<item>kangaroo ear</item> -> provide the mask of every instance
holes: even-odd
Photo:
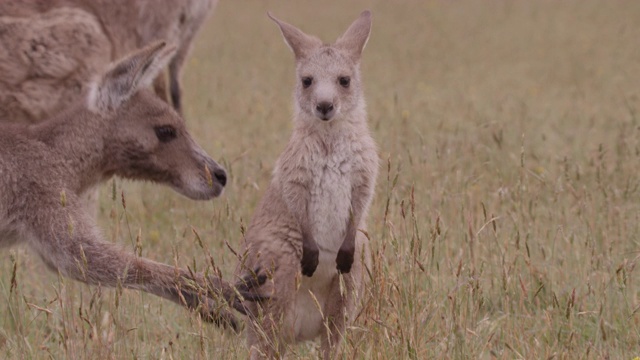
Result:
[[[140,89],[148,87],[175,54],[176,46],[169,46],[164,42],[156,42],[142,49],[136,51],[113,63],[103,75],[91,84],[88,99],[89,109],[95,112],[108,112],[116,110]]]
[[[350,26],[342,36],[337,39],[335,46],[343,49],[347,51],[352,59],[356,62],[359,62],[363,50],[369,38],[372,22],[372,15],[369,10],[365,10],[360,15]]]
[[[294,53],[297,60],[309,56],[312,50],[318,47],[322,46],[322,41],[316,37],[308,35],[303,32],[294,26],[284,22],[276,18],[269,12],[267,14],[279,27],[285,42]]]

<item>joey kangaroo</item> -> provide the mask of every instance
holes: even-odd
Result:
[[[220,195],[227,180],[225,170],[207,155],[195,142],[185,128],[184,120],[168,105],[146,88],[174,54],[175,48],[161,43],[155,43],[118,61],[93,83],[86,97],[54,117],[36,125],[0,125],[0,247],[21,243],[29,245],[51,270],[85,283],[124,287],[149,292],[198,311],[206,320],[216,321],[236,327],[234,316],[222,308],[218,300],[219,295],[240,311],[245,311],[236,295],[236,290],[248,300],[261,299],[248,292],[251,287],[265,281],[263,276],[252,282],[239,284],[236,288],[221,279],[202,275],[135,256],[103,240],[92,217],[88,215],[78,199],[92,187],[114,175],[166,184],[188,198],[206,200]]]
[[[360,59],[371,30],[371,12],[365,11],[334,44],[328,45],[296,28],[269,15],[279,26],[285,41],[295,55],[297,80],[295,92],[294,129],[288,144],[276,164],[272,180],[245,234],[245,252],[235,273],[244,277],[257,267],[264,269],[272,276],[257,292],[270,296],[270,300],[260,303],[246,303],[249,323],[247,340],[252,359],[283,357],[288,344],[320,337],[324,359],[335,358],[347,325],[354,319],[357,302],[363,292],[366,265],[370,262],[367,237],[357,229],[363,229],[374,191],[379,163],[375,145],[368,128],[359,67]]]

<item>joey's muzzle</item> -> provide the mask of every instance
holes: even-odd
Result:
[[[335,113],[335,108],[332,102],[321,102],[316,105],[316,106],[315,110],[316,114],[321,120],[326,121],[330,120],[334,115]]]

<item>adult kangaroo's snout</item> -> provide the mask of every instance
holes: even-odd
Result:
[[[203,150],[194,144],[196,148],[196,166],[186,166],[190,169],[181,169],[181,185],[176,190],[189,198],[197,200],[207,200],[219,196],[223,191],[228,179],[226,170],[214,160]]]
[[[227,179],[226,171],[224,169],[220,168],[215,168],[217,169],[212,170],[212,177],[216,179],[223,187],[226,185]]]
[[[215,161],[213,159],[206,157],[204,160],[206,164],[205,168],[209,173],[204,175],[213,182],[218,184],[222,187],[226,186],[227,180],[227,174],[225,169]]]

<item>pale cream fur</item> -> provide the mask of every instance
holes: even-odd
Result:
[[[169,81],[168,86],[164,74],[159,74],[154,81],[155,92],[166,101],[171,102],[179,113],[182,108],[182,95],[180,75],[194,38],[201,26],[217,4],[218,0],[13,0],[0,2],[0,121],[10,121],[18,123],[38,122],[52,116],[67,107],[85,91],[90,81],[90,77],[110,62],[158,40],[165,40],[178,46],[171,59],[167,62]]]
[[[247,303],[249,324],[247,339],[252,359],[284,357],[288,344],[321,337],[321,347],[324,359],[335,358],[347,326],[354,320],[355,312],[367,278],[365,269],[370,261],[367,237],[363,233],[378,171],[378,158],[375,145],[368,128],[359,68],[361,53],[368,39],[371,26],[371,14],[366,10],[333,45],[323,45],[320,40],[270,16],[280,27],[286,42],[296,56],[297,79],[293,133],[283,153],[277,161],[272,180],[245,234],[246,247],[236,274],[244,277],[257,267],[265,269],[272,276],[260,289],[260,294],[271,296],[270,300],[261,304]]]
[[[135,256],[104,240],[95,223],[79,199],[94,186],[114,175],[164,184],[192,199],[210,199],[220,195],[226,182],[226,172],[198,146],[185,128],[184,119],[167,104],[145,89],[174,54],[175,48],[157,43],[132,54],[115,63],[96,79],[92,92],[54,117],[35,125],[0,124],[0,248],[20,243],[30,246],[53,271],[83,282],[105,286],[120,286],[146,291],[199,311],[206,320],[224,322],[237,328],[234,317],[217,299],[224,298],[240,311],[245,311],[237,298],[238,291],[254,300],[247,290],[252,286],[242,283],[235,288],[216,276],[209,277]]]

